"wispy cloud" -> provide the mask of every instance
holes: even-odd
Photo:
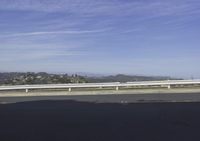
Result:
[[[103,30],[87,30],[71,31],[54,31],[38,32],[33,32],[17,33],[5,33],[2,35],[0,35],[0,37],[12,37],[27,36],[37,36],[48,35],[52,35],[67,34],[84,34],[99,33],[104,31],[106,30],[101,29]]]
[[[134,28],[122,31],[122,33],[136,33],[144,30],[144,28],[139,27],[137,28],[136,28],[132,29]]]
[[[76,56],[84,56],[88,54],[86,52],[74,51],[55,51],[49,50],[51,51],[45,50],[39,50],[35,51],[33,50],[29,50],[31,51],[22,52],[16,51],[12,51],[5,53],[6,52],[0,53],[1,56],[0,61],[10,62],[27,61],[43,61],[49,59],[55,60],[54,59],[57,58],[56,60],[61,60],[67,57]]]
[[[70,14],[88,14],[92,15],[101,14],[108,14],[108,15],[112,14],[118,15],[118,14],[122,15],[127,14],[139,14],[149,12],[151,12],[147,14],[164,15],[179,14],[185,12],[189,13],[187,12],[193,13],[198,11],[199,2],[194,0],[175,0],[171,1],[165,0],[159,1],[161,0],[141,1],[128,1],[108,0],[110,1],[104,0],[99,1],[95,0],[53,0],[55,1],[49,0],[1,0],[0,3],[0,9],[4,9],[27,10],[41,11],[48,12],[67,12]]]
[[[40,30],[36,31],[44,31],[41,29],[49,29],[56,30],[55,32],[50,31],[27,33],[18,33],[12,36],[31,36],[51,34],[76,34],[91,33],[94,31],[58,31],[59,29],[72,27],[83,26],[88,26],[87,24],[91,25],[96,28],[115,28],[116,23],[123,22],[124,19],[127,20],[126,18],[130,18],[129,21],[138,23],[146,22],[164,17],[170,17],[164,21],[172,25],[180,22],[179,21],[180,17],[184,17],[183,22],[187,21],[191,21],[191,18],[194,14],[199,15],[200,13],[200,2],[196,0],[175,0],[171,1],[167,0],[159,0],[141,1],[137,0],[133,1],[111,0],[103,0],[99,1],[95,0],[42,0],[0,0],[0,10],[7,10],[28,11],[32,11],[44,13],[58,13],[62,14],[64,16],[61,18],[56,18],[52,16],[50,19],[55,19],[51,22],[47,18],[45,14],[44,15],[44,19],[39,19],[35,24]],[[42,23],[39,26],[38,23]],[[127,31],[127,29],[124,30]]]
[[[153,70],[157,66],[162,68],[164,54],[172,54],[172,49],[175,57],[181,54],[184,57],[188,55],[188,58],[196,57],[199,61],[199,41],[198,36],[200,32],[199,28],[200,14],[200,0],[0,0],[0,65],[10,69],[19,68],[24,62],[34,70],[34,68],[41,69],[40,66],[49,70],[55,69],[68,69],[68,63],[75,65],[74,69],[86,69],[87,71],[94,70],[101,71],[103,67],[109,71],[125,70],[133,72],[138,68],[138,72]],[[178,63],[173,63],[174,57],[170,64],[166,63],[168,68],[175,68],[181,71]],[[140,61],[142,58],[149,60],[149,56],[153,58],[151,62],[145,61]],[[129,56],[134,59],[138,57],[139,61],[130,61]],[[161,61],[156,65],[151,65],[157,60]],[[190,55],[188,50],[194,50]],[[44,66],[48,63],[55,65]],[[195,68],[198,64],[190,66]],[[125,63],[123,62],[130,62],[130,65]],[[196,73],[200,70],[198,66]],[[167,60],[171,56],[166,56]],[[184,48],[190,48],[185,51]],[[123,60],[119,66],[120,60]],[[136,63],[135,67],[131,65]],[[112,64],[116,64],[114,68]],[[154,56],[158,56],[156,59]]]

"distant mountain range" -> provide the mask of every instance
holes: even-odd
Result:
[[[92,83],[111,82],[121,82],[140,81],[147,81],[166,80],[172,80],[176,78],[167,77],[153,76],[136,76],[120,74],[116,75],[102,76],[83,76],[75,74],[51,74],[44,72],[35,73],[33,72],[22,73],[18,72],[11,72],[7,73],[0,73],[0,85],[15,85],[34,84],[49,84],[68,83]]]
[[[174,80],[176,79],[177,81],[177,78],[166,77],[158,76],[145,76],[129,75],[120,74],[116,75],[105,76],[95,77],[86,77],[86,80],[89,82],[95,83],[102,82],[125,82],[140,81],[149,81],[164,80]]]

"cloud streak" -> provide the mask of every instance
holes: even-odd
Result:
[[[79,30],[75,31],[53,31],[37,32],[33,32],[17,33],[5,33],[2,35],[0,35],[0,37],[14,37],[29,36],[36,36],[51,35],[58,35],[67,34],[71,35],[76,34],[85,34],[100,33],[106,31],[102,29],[103,30],[81,30],[77,31]]]
[[[46,62],[57,64],[61,64],[61,68],[57,68],[53,65],[48,67],[49,71],[55,68],[59,70],[63,68],[62,66],[68,66],[67,61],[76,66],[81,70],[86,69],[87,71],[94,70],[101,71],[103,67],[108,71],[126,70],[132,72],[137,71],[142,72],[152,70],[157,66],[162,66],[164,56],[171,59],[170,55],[177,56],[181,56],[189,58],[195,58],[192,60],[199,60],[199,40],[200,30],[199,26],[200,16],[200,0],[0,0],[0,61],[0,65],[5,67],[12,66],[16,68],[27,60],[28,67],[41,69],[37,66],[45,66]],[[181,71],[175,56],[167,67],[175,68]],[[198,63],[187,67],[193,67],[197,73],[200,69]],[[152,59],[152,62],[144,61],[130,61],[130,57],[134,57],[131,59],[147,60]],[[130,64],[135,64],[136,67],[125,63],[123,62],[130,62]],[[157,60],[161,61],[157,64],[152,64]],[[188,50],[193,51],[192,53],[188,53]],[[121,61],[121,66],[117,64]],[[11,60],[4,63],[5,60]],[[186,66],[181,68],[187,68]]]
[[[199,8],[198,8],[200,4],[198,1],[194,0],[175,0],[171,1],[165,0],[159,1],[161,0],[141,1],[130,1],[128,2],[120,0],[108,0],[110,1],[104,0],[99,1],[97,0],[41,0],[1,0],[0,3],[0,9],[5,10],[21,10],[51,12],[66,12],[69,14],[78,14],[93,15],[97,15],[101,14],[106,15],[118,15],[131,14],[131,15],[135,14],[139,14],[143,13],[143,14],[166,15],[178,14],[189,13],[194,13],[199,12]]]
[[[0,10],[31,11],[45,13],[57,13],[62,14],[64,18],[59,18],[54,20],[54,23],[44,22],[47,20],[44,13],[44,19],[39,20],[36,24],[38,28],[42,29],[48,28],[56,31],[39,32],[27,33],[18,33],[12,36],[29,36],[57,34],[76,34],[93,33],[90,31],[57,31],[61,28],[69,28],[69,26],[77,28],[77,26],[86,26],[90,21],[95,28],[115,28],[116,24],[117,23],[121,22],[128,17],[129,21],[133,22],[137,23],[146,22],[164,17],[170,17],[164,22],[174,24],[174,20],[179,26],[179,21],[178,19],[182,18],[184,22],[191,21],[194,14],[195,15],[200,15],[200,2],[196,0],[175,0],[171,1],[167,0],[159,0],[141,1],[137,0],[133,1],[113,0],[76,0],[13,0],[0,0]],[[37,25],[37,24],[41,22],[41,25]],[[53,17],[49,19],[54,19]],[[35,31],[40,31],[39,29]],[[127,31],[127,29],[124,30]]]
[[[84,56],[88,54],[86,52],[74,51],[58,51],[38,50],[36,51],[29,51],[25,52],[13,51],[5,53],[0,53],[1,56],[0,61],[10,62],[25,61],[25,60],[28,61],[28,60],[31,61],[35,60],[40,61],[38,60],[42,61],[50,59],[54,60],[54,58],[60,58],[60,60],[62,60],[67,57],[76,56]]]

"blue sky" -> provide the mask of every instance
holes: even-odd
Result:
[[[200,0],[0,0],[0,71],[27,71],[68,72],[85,72],[101,74],[115,74],[120,73],[142,75],[163,75],[188,78],[192,77],[196,78],[200,78],[200,25]]]

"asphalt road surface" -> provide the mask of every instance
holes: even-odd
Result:
[[[200,93],[170,93],[168,94],[165,93],[161,94],[122,94],[96,95],[87,95],[73,96],[67,95],[69,96],[36,96],[16,97],[0,97],[0,104],[12,103],[30,101],[49,100],[71,100],[88,102],[105,103],[127,103],[146,102],[190,102],[200,102]]]
[[[152,141],[189,141],[200,140],[200,102],[200,94],[145,94],[143,95],[111,95],[89,96],[65,96],[57,97],[59,96],[51,97],[18,97],[6,98],[1,97],[0,101],[4,104],[0,104],[0,141],[61,141],[113,141],[135,141],[133,140],[141,141],[145,140]]]

